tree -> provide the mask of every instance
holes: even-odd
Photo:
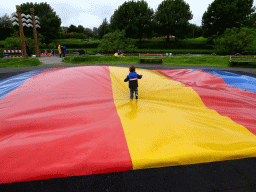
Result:
[[[102,38],[105,34],[109,33],[109,30],[108,25],[109,25],[106,18],[105,18],[100,26],[99,25],[98,31],[98,35],[101,40]]]
[[[152,19],[151,20],[149,27],[148,26],[147,31],[148,32],[144,33],[144,36],[142,37],[146,38],[151,39],[149,38],[155,37],[159,37],[162,35],[157,31],[159,31],[158,27],[159,27],[157,23]]]
[[[6,14],[2,17],[0,17],[0,27],[3,28],[11,28],[12,26],[12,21],[10,17]]]
[[[195,33],[194,31],[194,36],[195,38],[202,37],[203,31],[202,26],[196,26]]]
[[[188,38],[194,38],[192,37],[197,38],[201,36],[202,36],[202,31],[201,27],[202,28],[201,26],[197,26],[196,24],[189,24],[188,29],[189,33],[185,36]]]
[[[156,13],[155,11],[154,19],[158,26],[158,32],[163,35],[167,35],[167,41],[169,41],[169,34],[171,34],[175,36],[175,41],[178,35],[179,39],[184,39],[189,31],[189,22],[187,22],[193,18],[193,17],[192,13],[191,13],[189,5],[184,2],[184,0],[164,0],[158,7]]]
[[[85,28],[84,30],[84,34],[89,37],[93,37],[93,33],[92,29],[88,28]]]
[[[242,25],[242,27],[256,28],[256,13],[251,13],[253,14],[250,14]]]
[[[84,33],[84,29],[85,29],[82,25],[78,25],[77,30],[78,28],[78,33]]]
[[[119,29],[119,30],[123,30],[124,28],[127,37],[133,38],[135,39],[139,38],[141,40],[144,35],[149,35],[150,33],[150,29],[152,28],[151,23],[153,16],[154,12],[153,9],[148,8],[148,3],[142,0],[143,1],[133,2],[135,1],[124,2],[114,13],[111,17],[110,24],[110,31],[113,31]]]
[[[1,33],[0,40],[5,40],[8,36],[9,38],[10,34],[14,32],[14,30],[12,25],[12,21],[10,17],[6,14],[2,17],[0,17],[0,29]]]
[[[41,27],[36,29],[37,31],[45,37],[45,43],[50,43],[52,39],[57,39],[59,36],[60,27],[61,23],[61,19],[56,14],[56,12],[53,12],[53,10],[49,4],[45,3],[36,4],[30,3],[25,3],[20,5],[20,11],[26,15],[31,15],[30,8],[34,8],[34,14],[39,17],[40,26]],[[23,29],[24,31],[24,36],[29,37],[33,38],[33,28],[25,27]],[[14,25],[15,31],[19,31],[19,27]]]
[[[116,30],[115,32],[111,33],[111,32],[104,35],[97,49],[98,52],[101,53],[113,53],[120,49],[124,52],[132,52],[137,50],[137,49],[131,41],[131,39],[126,39],[125,36],[125,32],[123,29],[122,31]]]
[[[231,0],[215,0],[214,2],[210,4],[206,12],[203,14],[202,21],[203,37],[212,37],[214,36],[218,37],[223,34],[226,29],[227,28],[231,28],[235,27],[241,29],[242,26],[245,26],[250,23],[248,20],[248,15],[255,11],[255,7],[252,8],[253,2],[253,0],[241,0],[237,1]]]
[[[68,29],[67,32],[68,33],[74,33],[74,32],[78,33],[79,31],[79,29],[75,26],[71,24]]]
[[[114,13],[111,17],[110,20],[109,28],[110,32],[113,32],[117,30],[120,30],[120,28],[124,29],[125,27],[126,22],[127,24],[127,12],[125,10],[124,6],[128,5],[127,4],[127,2],[125,2],[120,6],[119,6],[117,10],[116,9]],[[121,15],[122,14],[124,15]]]
[[[95,27],[93,29],[93,36],[96,38],[98,38],[98,29],[99,28]]]
[[[150,29],[152,29],[153,25],[152,20],[153,22],[153,18],[154,12],[152,8],[151,10],[148,6],[148,3],[142,0],[142,1],[139,2],[139,1],[134,4],[135,12],[136,15],[138,15],[137,21],[136,19],[134,22],[135,27],[136,25],[135,32],[140,40],[141,42],[141,40],[144,35],[148,36],[148,35],[152,33],[150,33]]]
[[[60,29],[61,31],[59,32],[63,32],[66,33],[68,29],[69,28],[65,26],[61,26]]]
[[[79,26],[77,27],[74,25],[70,25],[67,30],[67,33],[82,33],[87,36],[93,36],[92,34],[92,30],[89,28],[85,28],[81,25],[77,25]]]

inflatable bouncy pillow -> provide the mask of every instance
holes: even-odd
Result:
[[[129,73],[129,67],[95,66],[77,66],[34,70],[7,78],[0,81],[0,184],[97,174],[153,168],[197,164],[247,158],[256,156],[256,78],[224,71],[205,69],[194,69],[150,70],[136,68],[137,73],[143,75],[138,88],[139,100],[130,100],[130,90],[128,84],[124,80]]]

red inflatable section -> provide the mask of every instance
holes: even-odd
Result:
[[[0,128],[1,126],[0,138],[2,139],[0,149],[0,183],[7,183],[63,177],[132,170],[132,163],[122,126],[114,104],[110,74],[108,67],[101,67],[90,66],[61,69],[48,69],[41,72],[32,77],[0,100]]]

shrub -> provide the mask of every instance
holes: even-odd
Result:
[[[50,43],[48,46],[49,49],[56,49],[57,45],[54,43]]]
[[[217,37],[217,35],[213,35],[213,36],[208,37],[206,43],[206,44],[210,45],[214,45],[214,41]]]
[[[19,31],[15,31],[12,35],[11,33],[11,37],[6,38],[4,45],[4,48],[7,50],[22,50],[21,45],[20,37],[19,32]],[[29,38],[25,37],[24,36],[25,42],[28,42],[30,49],[31,54],[35,54],[35,46],[34,39]],[[45,39],[44,36],[39,33],[37,33],[37,37],[39,49],[43,49],[47,47],[45,43],[41,43],[41,41],[43,41]]]
[[[202,37],[194,38],[196,40],[206,40],[208,38],[205,38],[201,36]]]
[[[226,30],[223,35],[222,35],[218,38],[214,40],[214,52],[218,54],[233,54],[238,53],[246,55],[247,54],[255,54],[256,52],[256,30],[251,28],[243,27],[239,32],[239,29],[237,28],[226,29]]]
[[[20,38],[18,37],[7,37],[4,43],[4,48],[7,50],[20,50],[21,48]]]
[[[82,33],[75,33],[71,32],[73,33],[60,32],[61,36],[61,39],[87,39],[88,37],[88,36]]]
[[[123,51],[121,52],[132,52],[137,50],[137,47],[132,43],[131,39],[128,38],[127,40],[125,37],[125,33],[124,31],[116,30],[115,32],[104,35],[103,38],[100,43],[97,50],[99,54],[100,53],[113,53],[117,51],[119,49]]]

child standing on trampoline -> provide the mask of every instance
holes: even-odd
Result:
[[[130,95],[130,99],[133,99],[133,95],[135,91],[136,100],[137,98],[138,100],[138,83],[137,79],[141,79],[142,77],[142,75],[138,75],[135,71],[135,67],[133,66],[130,67],[130,72],[129,74],[124,81],[125,82],[127,82],[129,80]]]

